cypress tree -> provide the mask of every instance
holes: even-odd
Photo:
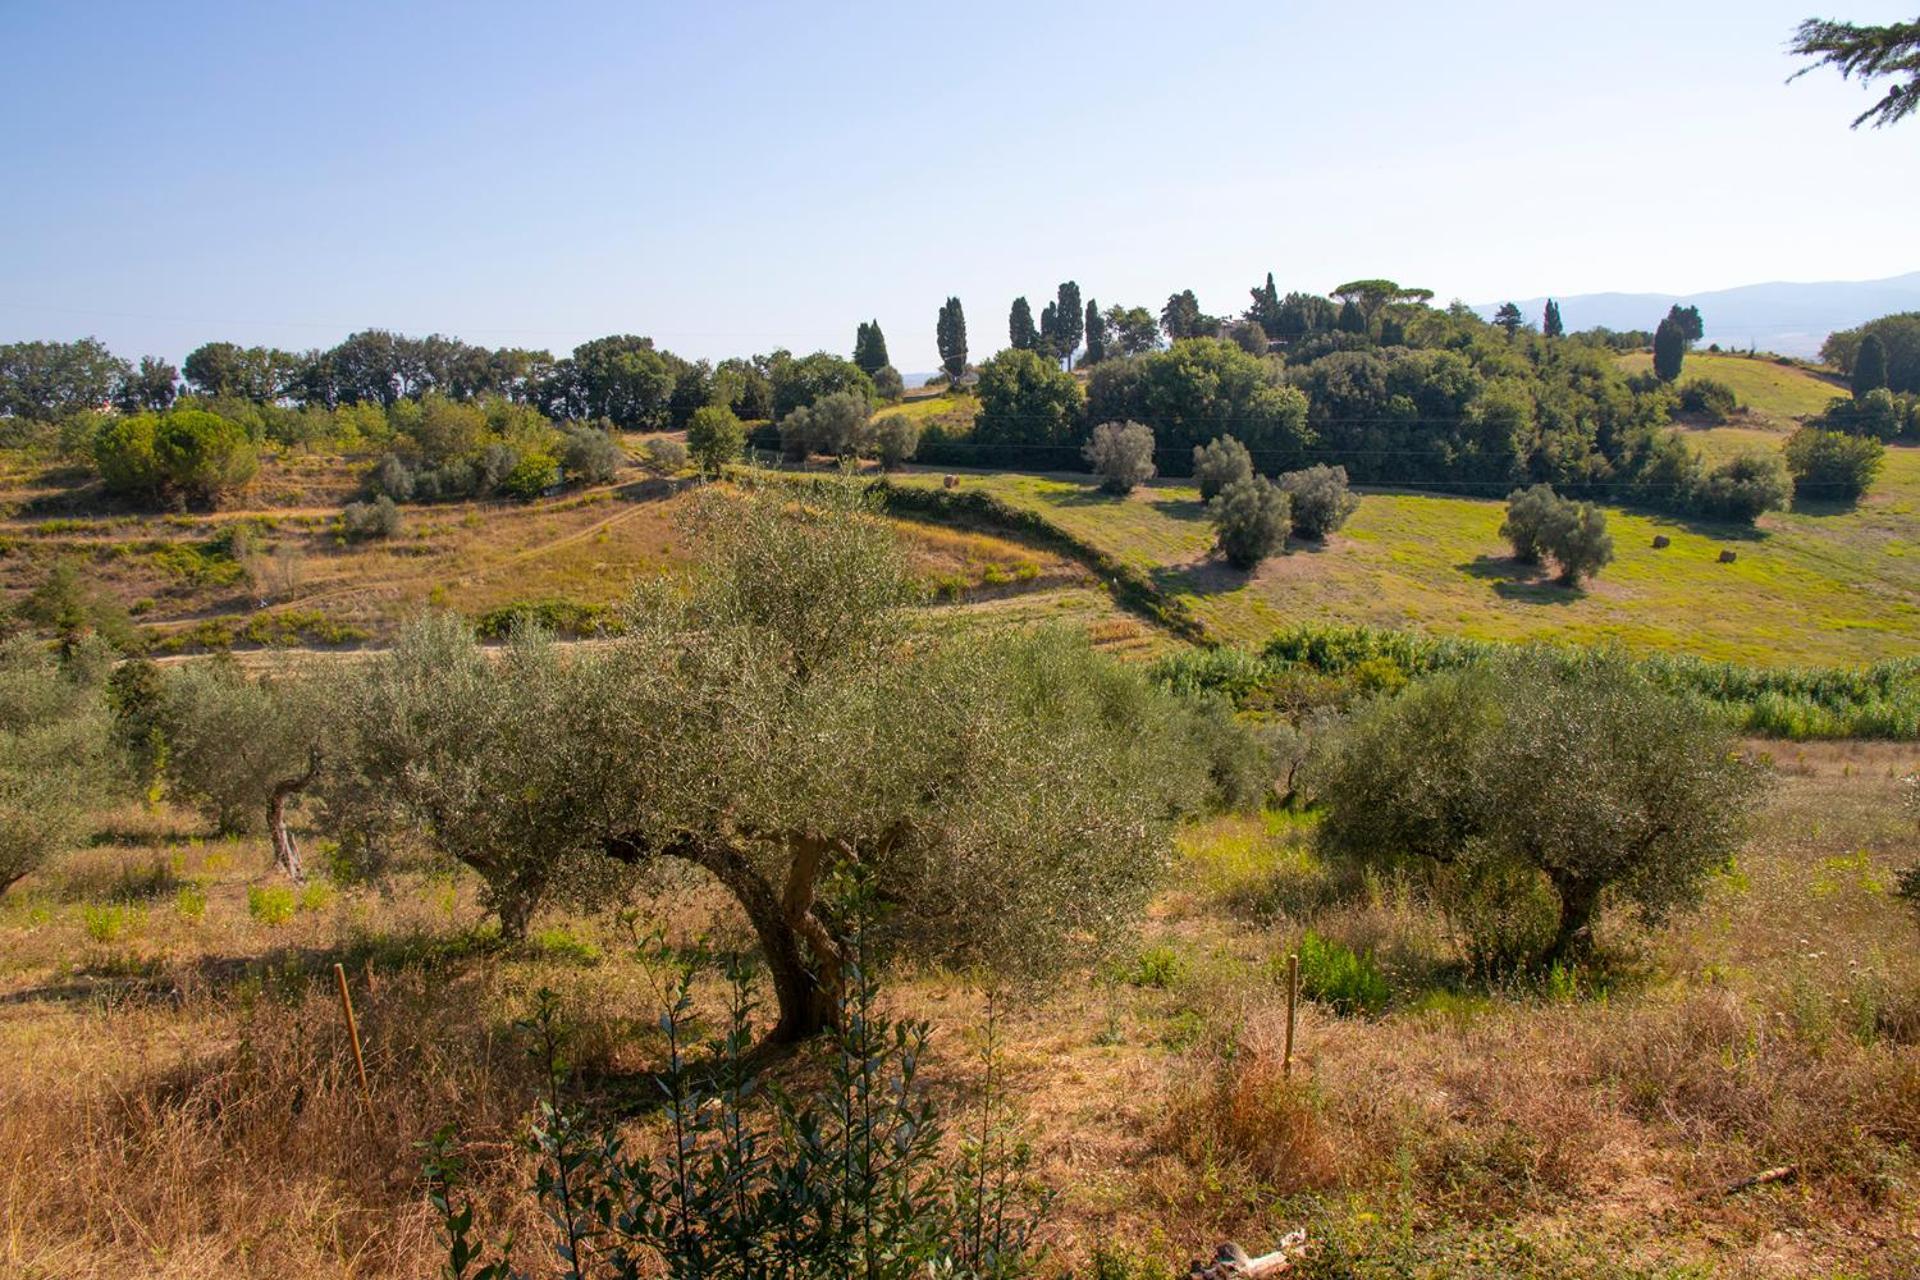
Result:
[[[1060,354],[1060,341],[1058,311],[1056,304],[1050,301],[1043,308],[1040,320],[1039,339],[1034,348],[1037,352],[1058,359]]]
[[[968,348],[965,319],[960,299],[950,296],[940,309],[936,329],[937,344],[943,368],[956,387],[966,370]]]
[[[1107,330],[1106,321],[1094,299],[1089,298],[1086,304],[1084,328],[1086,350],[1083,363],[1091,364],[1106,359]]]
[[[1368,328],[1365,315],[1355,301],[1349,299],[1342,305],[1335,326],[1337,330],[1350,333],[1365,334]]]
[[[1037,346],[1038,336],[1029,302],[1022,296],[1015,299],[1012,305],[1009,322],[1010,345],[1015,349],[1032,350]]]
[[[1856,353],[1852,375],[1852,393],[1857,400],[1873,390],[1884,388],[1888,385],[1885,344],[1877,333],[1868,333],[1862,340]]]
[[[1265,331],[1271,334],[1280,334],[1284,326],[1281,313],[1281,305],[1273,275],[1269,271],[1264,287],[1256,287],[1251,290],[1253,305],[1249,311],[1249,317],[1259,323]]]
[[[1543,334],[1549,339],[1562,337],[1565,331],[1559,307],[1556,301],[1549,298],[1545,305],[1542,329]]]
[[[1687,343],[1683,323],[1670,316],[1661,320],[1655,332],[1653,346],[1653,364],[1656,375],[1661,381],[1672,383],[1680,376]]]
[[[858,326],[853,355],[853,362],[871,377],[890,363],[885,340],[877,320],[863,322]]]
[[[1055,308],[1055,337],[1057,352],[1071,369],[1074,351],[1078,348],[1084,331],[1080,289],[1076,282],[1068,281],[1058,285]]]

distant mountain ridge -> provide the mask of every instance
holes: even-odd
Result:
[[[1812,358],[1828,334],[1892,312],[1920,310],[1920,271],[1882,279],[1856,282],[1772,282],[1691,294],[1607,293],[1556,296],[1566,328],[1571,331],[1601,326],[1616,330],[1651,329],[1675,302],[1699,307],[1707,341],[1732,349],[1753,348]],[[1546,297],[1515,300],[1529,322],[1538,326]],[[1474,310],[1490,318],[1500,302],[1476,305]]]

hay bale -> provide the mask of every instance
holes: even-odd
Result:
[[[1734,563],[1737,558],[1737,554],[1732,548],[1724,548],[1719,552],[1718,562],[1722,564],[1727,564]]]
[[[1654,549],[1665,549],[1671,545],[1670,539],[1668,535],[1660,534],[1656,534],[1651,542]]]
[[[959,483],[959,476],[951,474],[945,474],[943,483],[945,489],[954,489],[958,487]]]

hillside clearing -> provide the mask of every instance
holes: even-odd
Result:
[[[1731,387],[1741,408],[1757,423],[1777,430],[1792,428],[1798,418],[1822,413],[1832,398],[1848,394],[1848,388],[1836,377],[1793,364],[1783,364],[1764,356],[1748,356],[1695,350],[1687,355],[1682,366],[1681,381],[1704,376]],[[1652,356],[1646,351],[1621,356],[1620,365],[1632,373],[1651,372]]]

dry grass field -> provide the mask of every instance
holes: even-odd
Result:
[[[361,463],[284,454],[269,461],[239,507],[210,514],[108,513],[94,494],[87,515],[45,515],[68,491],[12,454],[0,479],[0,551],[0,606],[22,599],[63,559],[78,566],[89,586],[125,606],[162,652],[257,646],[337,647],[384,641],[402,622],[427,608],[448,608],[477,619],[495,610],[556,600],[591,609],[618,603],[637,577],[681,566],[687,556],[679,520],[692,479],[659,479],[632,467],[613,484],[529,502],[472,501],[406,506],[398,535],[352,543],[339,534],[339,507],[356,496]],[[987,533],[902,523],[915,571],[940,601],[986,600],[1083,582],[1087,575],[1073,561]]]
[[[1577,980],[1485,986],[1464,973],[1459,944],[1416,879],[1352,879],[1318,863],[1301,819],[1228,818],[1186,829],[1172,875],[1135,946],[1040,992],[1009,991],[998,1001],[1009,1079],[1057,1207],[1046,1235],[1059,1268],[1080,1276],[1157,1277],[1222,1236],[1261,1245],[1300,1225],[1320,1240],[1319,1274],[1390,1276],[1898,1277],[1920,1268],[1914,1141],[1920,1134],[1920,933],[1888,887],[1920,850],[1898,779],[1918,763],[1910,747],[1773,745],[1776,779],[1753,841],[1696,913],[1651,934],[1609,917],[1606,966]],[[541,1235],[523,1195],[534,1070],[515,1022],[541,987],[556,991],[576,1032],[580,1088],[593,1095],[655,1062],[664,975],[639,958],[634,938],[650,925],[728,945],[745,937],[726,900],[696,880],[658,881],[628,900],[548,913],[523,947],[505,948],[481,925],[466,878],[406,860],[382,883],[283,886],[261,840],[212,840],[192,814],[132,807],[99,815],[97,841],[0,898],[0,1274],[31,1279],[422,1277],[439,1265],[416,1143],[457,1121],[491,1227]],[[928,1074],[935,1097],[962,1108],[977,1088],[983,994],[953,973],[894,972],[888,1000],[935,1026]],[[1292,1077],[1281,1074],[1282,958],[1310,931],[1367,957],[1379,989],[1354,1013],[1309,984]],[[349,972],[367,1046],[372,1109],[359,1096],[329,966]],[[1784,1179],[1729,1193],[1737,1180],[1784,1166]],[[814,1067],[806,1054],[780,1069],[803,1079]]]

